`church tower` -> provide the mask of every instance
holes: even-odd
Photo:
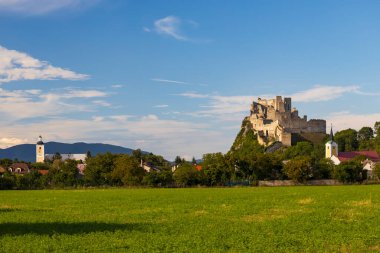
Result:
[[[328,158],[332,158],[330,157],[334,156],[338,157],[338,144],[334,141],[334,137],[332,127],[331,125],[330,137],[329,141],[325,144],[325,157]]]
[[[43,137],[39,136],[38,141],[36,145],[36,162],[39,163],[43,163],[44,161],[45,152],[44,149],[44,144],[42,140],[42,138]]]

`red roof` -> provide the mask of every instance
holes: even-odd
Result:
[[[196,170],[198,171],[202,170],[202,166],[200,165],[194,165]]]
[[[41,175],[45,175],[49,173],[49,170],[38,170],[38,171]]]
[[[347,161],[352,159],[358,156],[362,155],[371,160],[375,162],[376,162],[380,161],[380,158],[377,152],[375,151],[353,151],[349,152],[339,152],[338,155],[338,159],[341,161]]]

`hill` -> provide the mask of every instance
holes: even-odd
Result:
[[[56,142],[46,142],[45,145],[45,154],[53,154],[57,152],[64,154],[71,153],[85,153],[89,150],[93,156],[99,153],[105,153],[107,152],[119,154],[131,154],[133,151],[133,149],[123,147],[114,145],[98,143],[91,144],[82,142],[78,143],[69,144]],[[35,144],[22,144],[18,145],[4,149],[0,149],[0,158],[5,158],[14,159],[16,158],[21,161],[31,162],[35,162]]]

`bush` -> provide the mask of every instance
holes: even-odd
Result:
[[[292,180],[296,182],[300,182],[303,183],[308,179],[312,178],[311,159],[308,157],[298,157],[288,161],[285,165],[283,169],[285,174]]]

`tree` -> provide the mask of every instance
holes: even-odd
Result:
[[[304,183],[304,182],[312,177],[311,160],[309,157],[298,157],[291,160],[290,160],[285,164],[283,169],[285,174],[292,180],[296,182],[299,182]]]
[[[373,170],[373,175],[378,179],[376,180],[380,180],[380,163],[379,163],[377,164],[376,164],[375,168]]]
[[[141,182],[145,173],[144,169],[139,166],[139,162],[135,157],[124,154],[126,155],[121,155],[116,158],[115,161],[115,167],[113,171],[112,170],[111,175],[113,182],[119,185],[121,184],[126,185],[139,185]]]
[[[351,160],[343,162],[337,166],[335,166],[333,174],[334,179],[336,179],[342,182],[348,183],[359,182],[363,180],[363,168],[362,161],[366,159],[366,158],[362,156],[359,156]]]
[[[15,175],[12,174],[8,171],[7,171],[1,176],[0,177],[0,190],[2,190],[13,189],[16,185],[16,180]]]
[[[49,170],[51,168],[50,164],[44,163],[32,163],[31,166],[32,169],[39,170]]]
[[[137,150],[133,150],[132,155],[134,157],[140,161],[142,158],[143,154],[141,150],[142,149],[135,149]]]
[[[380,121],[378,122],[376,122],[374,126],[374,129],[377,136],[379,136],[380,134]]]
[[[256,155],[256,160],[253,167],[254,177],[258,180],[270,180],[281,179],[283,178],[282,171],[282,161],[280,157],[274,154],[261,153]]]
[[[332,176],[334,168],[334,165],[331,159],[327,158],[322,158],[324,159],[317,160],[313,169],[313,178],[316,179],[330,179]]]
[[[13,161],[12,160],[7,158],[2,158],[4,159],[0,159],[0,165],[4,167],[4,168],[8,168],[12,165]]]
[[[180,156],[176,156],[175,159],[174,163],[176,164],[174,165],[180,165],[182,162],[182,160]]]
[[[88,159],[86,160],[87,164],[86,169],[84,173],[84,177],[87,184],[96,186],[97,185],[101,185],[110,184],[112,180],[111,179],[111,173],[113,170],[115,166],[114,162],[117,155],[115,155],[110,153],[106,153],[104,154],[99,154],[95,156]]]
[[[182,187],[195,185],[199,183],[199,173],[195,168],[194,166],[188,163],[181,163],[175,171],[173,176],[175,181],[177,185],[182,186]]]
[[[296,142],[298,143],[294,146],[288,147],[285,152],[285,159],[291,159],[300,156],[312,156],[310,155],[314,152],[314,148],[313,145],[309,142],[301,141],[303,142]]]
[[[359,145],[358,138],[358,134],[356,130],[352,129],[345,129],[347,130],[343,130],[336,133],[334,138],[338,145],[339,150],[340,152],[351,151],[357,150]]]
[[[52,160],[54,161],[55,160],[61,160],[62,158],[61,154],[58,152],[56,152],[53,156]]]
[[[233,168],[232,168],[228,165],[224,155],[221,153],[210,153],[212,154],[207,154],[203,155],[202,169],[205,175],[205,179],[207,180],[207,184],[211,186],[216,185],[223,185],[231,179],[232,171],[233,173]]]
[[[143,184],[152,187],[171,186],[173,182],[173,173],[169,170],[166,170],[158,172],[156,171],[152,171],[148,173],[145,173],[145,174],[142,181]]]
[[[374,136],[374,132],[372,128],[370,127],[362,127],[358,132],[358,140],[361,141],[367,141],[373,138]]]

